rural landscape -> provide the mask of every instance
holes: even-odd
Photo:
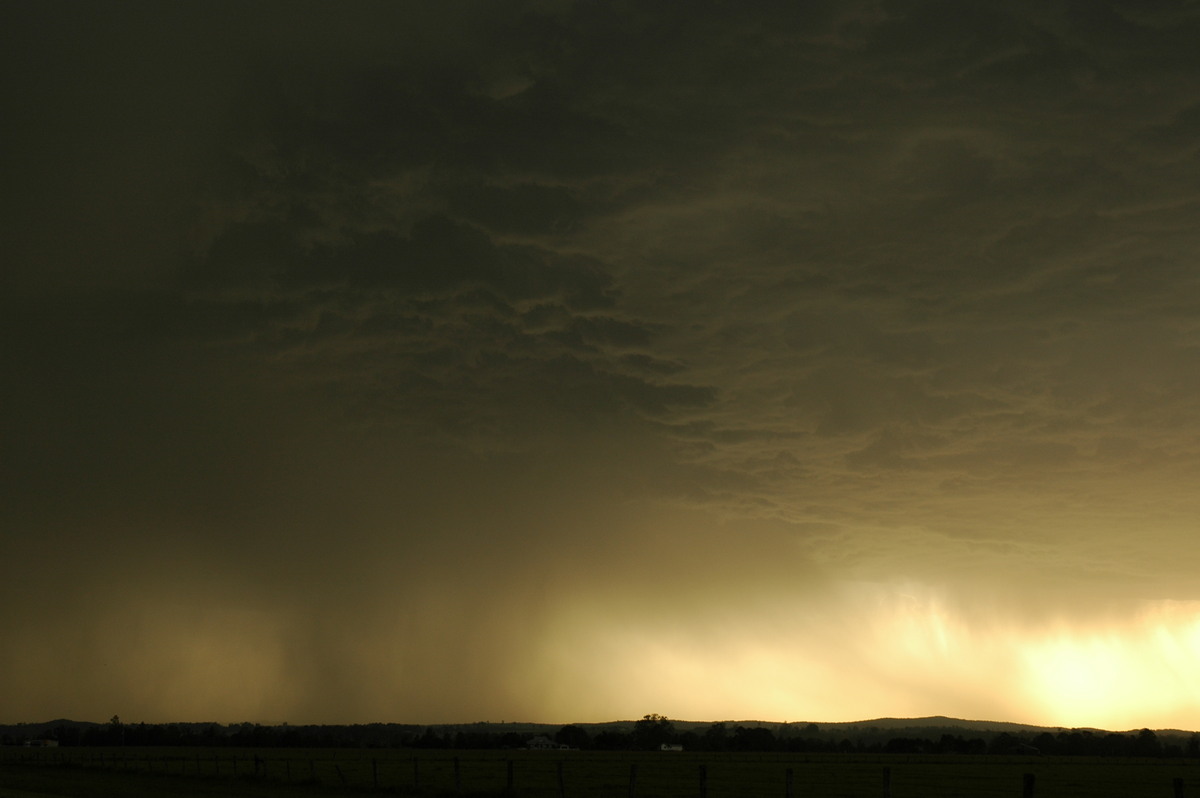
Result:
[[[1200,0],[0,0],[0,736],[0,798],[1179,798],[1200,794]]]
[[[1178,730],[1112,732],[1095,729],[1061,729],[949,718],[883,719],[849,723],[686,722],[651,714],[638,720],[588,724],[484,723],[424,726],[400,724],[293,726],[287,725],[192,723],[162,724],[125,723],[115,716],[107,723],[53,722],[0,727],[0,798],[100,798],[110,796],[263,796],[380,795],[539,798],[869,798],[1068,796],[1172,798],[1200,794],[1200,734]]]

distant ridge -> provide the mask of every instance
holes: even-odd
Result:
[[[895,731],[909,729],[946,729],[990,733],[1034,733],[1068,731],[1129,734],[1139,732],[1143,727],[1122,730],[1093,727],[1047,726],[1015,722],[957,718],[941,715],[910,718],[883,717],[863,720],[826,722],[811,720],[779,721],[766,721],[754,719],[728,719],[700,721],[670,719],[681,731],[711,726],[715,723],[722,723],[728,726],[763,727],[775,729],[786,726],[794,729],[814,725],[823,731],[858,731],[872,729]],[[632,728],[635,719],[603,722],[570,724],[586,728]],[[1170,736],[1186,736],[1196,732],[1174,728],[1170,729],[1150,729],[1158,734]],[[531,726],[560,728],[564,724],[525,724]]]
[[[1044,731],[1048,729],[1062,729],[1067,727],[1049,727],[1005,721],[973,720],[955,718],[944,716],[931,716],[915,718],[880,718],[850,722],[817,724],[823,727],[850,728],[873,727],[883,729],[942,727],[951,727],[975,731],[999,732],[1004,731]]]
[[[895,732],[930,733],[935,730],[947,733],[953,732],[1035,734],[1067,731],[1127,734],[1136,733],[1142,729],[1114,730],[1086,727],[1043,726],[1013,722],[956,718],[941,715],[912,718],[884,717],[854,721],[789,721],[733,720],[729,719],[697,721],[670,718],[671,722],[680,732],[702,730],[720,722],[731,729],[736,727],[801,730],[814,725],[822,735],[855,735],[873,732]],[[426,724],[375,722],[348,724],[254,724],[265,727],[341,728],[371,726],[448,731],[473,730],[530,734],[552,734],[564,726],[571,725],[596,732],[606,730],[628,732],[634,728],[637,719],[620,719],[611,721],[563,723],[478,721],[467,723],[444,723]],[[47,736],[61,728],[84,730],[108,725],[104,723],[63,719],[49,721],[0,725],[0,735],[29,739]],[[244,724],[209,722],[172,722],[145,724],[149,726],[172,726],[195,729],[217,727],[231,730]],[[1156,734],[1169,737],[1186,737],[1197,732],[1178,729],[1152,729]],[[125,724],[141,722],[133,718]]]

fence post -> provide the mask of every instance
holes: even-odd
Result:
[[[418,790],[420,785],[419,774],[419,760],[415,755],[413,758],[413,786],[414,790]]]
[[[883,767],[883,788],[882,792],[883,798],[890,798],[891,794],[891,771],[890,767]]]
[[[787,768],[785,774],[785,798],[793,798],[794,794],[794,772],[792,768]]]
[[[564,767],[563,761],[559,760],[556,764],[556,773],[559,791],[559,798],[565,798],[566,794],[565,786]]]
[[[461,784],[460,761],[456,755],[453,760],[455,791],[455,795],[461,795]]]
[[[1184,798],[1184,786],[1182,778],[1177,777],[1173,779],[1174,798]]]
[[[637,772],[638,768],[637,763],[632,763],[630,767],[629,790],[628,794],[629,798],[636,798],[636,786]]]
[[[1035,789],[1035,776],[1032,772],[1023,774],[1022,794],[1022,798],[1033,798]]]
[[[699,764],[699,798],[707,798],[707,769],[705,764]]]
[[[512,793],[514,789],[514,762],[510,758],[507,762],[507,769],[506,790],[508,793]]]

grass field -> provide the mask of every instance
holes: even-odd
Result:
[[[0,751],[0,798],[140,798],[154,796],[261,798],[268,796],[318,796],[377,793],[412,796],[514,796],[518,798],[737,798],[1003,798],[1021,798],[1024,774],[1034,774],[1034,795],[1063,798],[1177,798],[1177,779],[1184,796],[1200,798],[1200,763],[1192,760],[1026,757],[896,756],[591,752],[351,750],[144,748],[62,748],[37,750],[9,749]]]

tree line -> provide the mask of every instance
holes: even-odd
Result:
[[[851,734],[842,734],[837,729],[823,730],[815,724],[781,724],[775,727],[733,725],[714,723],[702,730],[678,731],[673,722],[661,715],[648,715],[635,724],[632,733],[624,735],[603,732],[590,740],[592,748],[656,749],[663,744],[682,745],[685,750],[708,751],[807,753],[1023,755],[1156,757],[1200,757],[1200,733],[1162,739],[1152,730],[1124,733],[1083,730],[1068,730],[1021,733],[1003,732],[981,733],[968,737],[960,730],[940,728],[908,729],[898,736],[895,731],[867,726],[855,728]],[[580,727],[564,727],[557,736],[558,741],[580,748],[589,747]]]
[[[1027,732],[967,732],[957,727],[896,730],[862,726],[851,729],[822,728],[814,724],[743,725],[720,722],[681,729],[666,716],[651,714],[631,724],[567,725],[543,733],[560,745],[572,749],[612,751],[660,750],[665,744],[699,752],[770,752],[793,753],[1024,755],[1200,758],[1200,734],[1161,737],[1149,729],[1123,733],[1086,730]],[[504,724],[473,724],[466,727],[393,724],[317,725],[283,725],[195,723],[124,723],[116,716],[107,724],[63,723],[23,734],[10,727],[0,738],[4,745],[21,745],[34,739],[51,740],[62,746],[159,746],[341,748],[484,749],[521,749],[539,732],[524,728],[506,728]]]

